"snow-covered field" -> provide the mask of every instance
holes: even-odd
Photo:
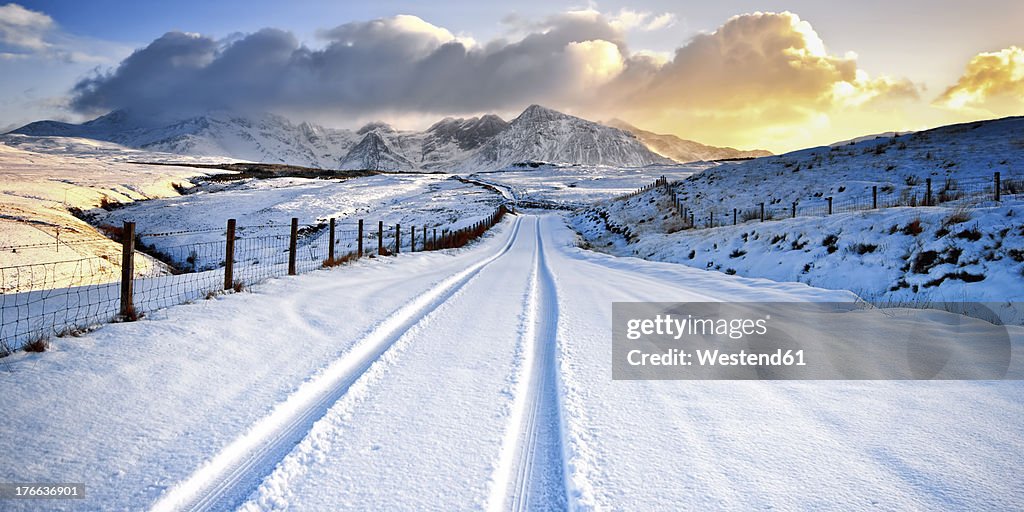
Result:
[[[509,167],[498,171],[476,173],[468,175],[473,179],[492,184],[503,190],[505,195],[511,199],[529,202],[576,207],[626,194],[653,182],[663,175],[672,180],[681,180],[716,164],[694,163],[674,166],[655,166],[631,168],[614,168],[583,166],[568,166],[545,164]]]
[[[479,186],[463,183],[440,174],[401,174],[372,176],[348,180],[324,180],[297,178],[282,178],[206,184],[187,195],[143,202],[98,215],[97,222],[118,225],[125,221],[135,221],[138,233],[161,233],[190,232],[171,236],[141,236],[143,242],[171,255],[170,247],[199,243],[223,241],[227,218],[236,218],[239,228],[239,236],[252,238],[286,233],[292,218],[298,218],[300,228],[313,231],[300,242],[304,246],[327,247],[329,234],[326,223],[334,217],[339,230],[336,249],[339,255],[355,249],[357,222],[363,218],[366,249],[375,248],[376,232],[380,221],[392,229],[398,223],[403,229],[402,245],[407,248],[411,238],[408,229],[417,226],[417,244],[422,244],[422,228],[427,225],[431,235],[434,228],[459,229],[489,216],[502,201],[501,196]],[[199,268],[218,264],[220,255],[216,253],[211,261],[196,261]],[[393,242],[393,234],[389,231],[386,235]]]
[[[0,436],[3,481],[85,481],[87,499],[46,502],[55,509],[169,509],[198,505],[256,510],[371,509],[546,509],[645,510],[785,508],[1012,509],[1024,499],[1024,490],[1014,476],[1024,462],[1024,397],[1020,382],[758,382],[612,381],[608,342],[612,301],[744,301],[851,300],[849,293],[706,272],[677,265],[601,255],[575,248],[575,236],[557,215],[511,217],[477,245],[461,250],[364,260],[346,268],[269,281],[244,293],[164,310],[140,322],[110,325],[80,338],[56,341],[50,353],[12,355],[0,380],[5,435]],[[1010,374],[1020,374],[1024,329],[1012,328],[1014,358]],[[4,505],[14,511],[33,506],[33,502],[13,501]]]

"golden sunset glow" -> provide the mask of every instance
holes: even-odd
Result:
[[[716,145],[764,149],[781,152],[833,142],[875,132],[912,130],[986,116],[1021,114],[1024,95],[1024,52],[1016,46],[997,52],[979,54],[971,60],[963,77],[938,98],[908,77],[876,74],[861,67],[855,52],[834,55],[810,23],[792,12],[744,14],[732,17],[711,33],[698,35],[667,60],[637,59],[604,88],[605,103],[580,106],[580,111],[596,117],[617,116],[646,129]]]
[[[272,25],[212,34],[201,30],[155,30],[98,67],[46,13],[10,4],[0,24],[0,63],[29,68],[38,74],[57,61],[80,64],[62,82],[53,80],[49,97],[8,103],[7,123],[13,128],[46,115],[83,121],[120,109],[188,113],[218,109],[271,112],[338,128],[353,128],[372,121],[386,121],[399,128],[422,130],[443,116],[477,116],[493,112],[509,119],[533,103],[594,120],[620,119],[642,129],[713,145],[784,152],[882,132],[919,130],[953,123],[1024,114],[1024,42],[1014,21],[1024,16],[1024,3],[999,2],[971,7],[911,8],[839,10],[815,4],[790,3],[789,10],[765,12],[711,5],[617,5],[563,6],[540,12],[508,12],[486,23],[429,9],[336,20],[318,20],[303,32]],[[4,97],[38,94],[12,67]],[[970,16],[982,10],[984,20],[966,24]]]

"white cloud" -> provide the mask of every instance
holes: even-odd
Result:
[[[916,95],[918,89],[908,81],[882,77],[872,79],[859,67],[855,58],[834,56],[828,53],[822,40],[808,22],[791,13],[757,13],[734,16],[712,33],[699,34],[686,45],[676,50],[672,60],[652,73],[650,85],[641,99],[653,109],[674,108],[726,112],[733,110],[750,112],[751,107],[771,112],[771,116],[780,116],[787,112],[795,114],[804,109],[819,110],[839,106],[861,105],[883,97]]]
[[[636,30],[649,31],[659,30],[670,27],[676,23],[676,15],[668,12],[657,15],[647,11],[638,11],[626,8],[623,8],[617,13],[608,16],[609,24],[619,30],[624,31]],[[601,14],[596,11],[588,11],[599,15]]]
[[[620,74],[626,61],[616,45],[610,42],[601,40],[590,40],[579,42],[572,42],[568,44],[565,51],[570,58],[570,62],[573,67],[582,71],[577,77],[583,87],[597,87],[605,84]]]
[[[70,63],[83,63],[90,64],[109,63],[112,55],[119,59],[127,52],[118,45],[86,38],[77,37],[62,31],[57,23],[48,15],[42,12],[34,11],[13,2],[0,6],[0,60],[16,60],[35,59],[58,60]]]
[[[998,51],[979,53],[970,60],[963,75],[959,79],[956,84],[948,88],[933,104],[955,110],[971,111],[973,110],[992,115],[1018,115],[1024,112],[1024,49],[1013,46]]]
[[[663,13],[652,18],[646,25],[645,29],[651,31],[672,27],[676,22],[676,15],[672,13]]]
[[[51,17],[43,13],[29,10],[17,4],[11,3],[0,6],[0,43],[13,49],[35,52],[47,50],[51,45],[44,40],[47,34],[53,30],[55,24]]]

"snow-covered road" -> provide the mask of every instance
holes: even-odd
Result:
[[[0,373],[0,407],[5,417],[0,442],[0,482],[85,482],[88,498],[83,501],[49,501],[47,507],[116,509],[464,510],[583,509],[617,510],[870,508],[897,509],[1010,509],[1024,502],[1024,489],[1014,475],[1024,462],[1024,386],[1019,382],[794,382],[612,381],[611,376],[611,311],[613,301],[743,301],[848,300],[851,295],[794,284],[741,278],[670,264],[607,256],[574,248],[574,236],[558,215],[522,215],[503,222],[488,238],[468,249],[362,261],[342,269],[271,281],[247,293],[165,310],[145,321],[108,326],[81,339],[58,340],[55,352],[15,356],[11,372]]]

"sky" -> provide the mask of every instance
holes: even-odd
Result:
[[[534,103],[595,120],[621,119],[641,128],[715,145],[783,152],[891,130],[907,131],[972,120],[1024,114],[1024,2],[1004,0],[965,2],[905,1],[901,2],[743,1],[699,2],[640,0],[629,2],[433,2],[235,1],[119,2],[97,0],[0,3],[0,130],[44,118],[79,122],[118,109],[129,109],[155,119],[180,117],[213,109],[272,112],[333,127],[352,127],[378,118],[402,128],[419,129],[443,117],[497,113],[507,119]]]

